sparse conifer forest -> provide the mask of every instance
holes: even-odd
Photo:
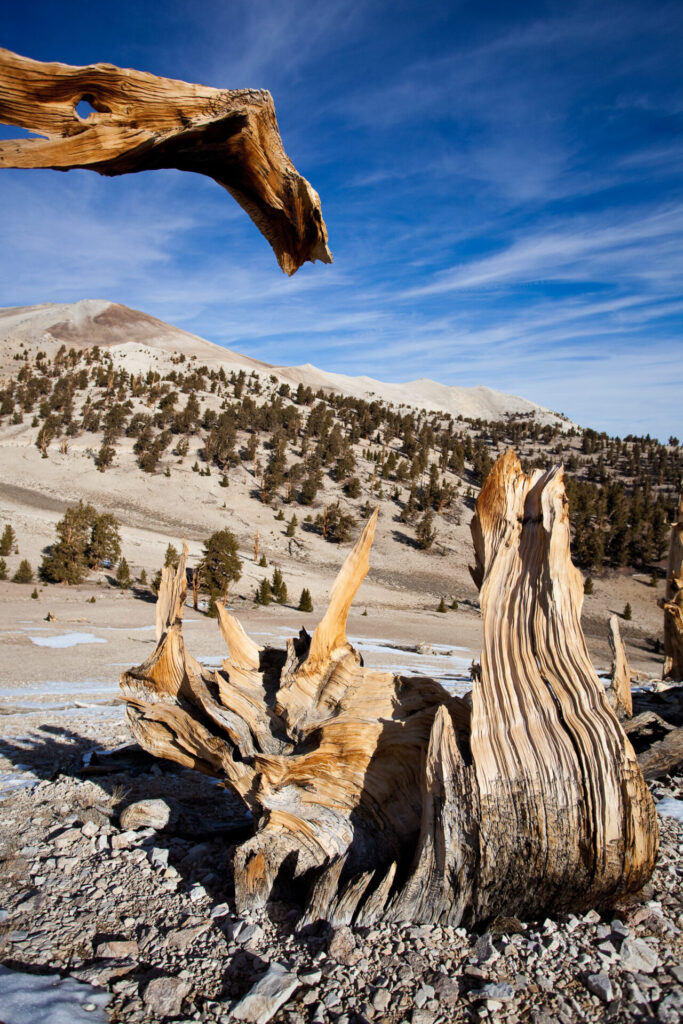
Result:
[[[163,373],[134,374],[115,364],[106,348],[76,349],[62,345],[52,359],[43,351],[25,359],[0,390],[0,428],[18,417],[35,419],[35,445],[46,459],[56,456],[63,441],[92,434],[92,465],[103,474],[118,465],[149,475],[163,475],[190,456],[200,476],[210,477],[214,468],[223,487],[239,468],[251,479],[252,500],[273,508],[275,521],[287,521],[285,536],[295,538],[298,519],[294,508],[313,509],[312,522],[303,524],[332,544],[346,544],[377,501],[389,497],[391,515],[406,540],[431,558],[438,548],[440,523],[469,517],[477,493],[496,457],[508,447],[515,447],[526,470],[564,463],[576,564],[592,573],[624,567],[651,572],[664,556],[683,472],[683,451],[674,437],[665,445],[648,436],[616,438],[556,420],[541,425],[533,416],[511,415],[504,421],[489,422],[417,410],[279,383],[277,378],[200,365],[194,358]],[[118,558],[113,524],[104,515],[87,541],[76,519],[88,516],[83,511],[61,527],[64,533],[40,569],[44,580],[80,580],[86,567]],[[3,558],[10,554],[16,539],[11,524],[6,524],[0,542]]]

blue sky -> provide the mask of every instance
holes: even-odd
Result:
[[[139,308],[217,342],[276,364],[314,363],[328,370],[400,381],[426,377],[464,386],[483,384],[527,397],[607,432],[680,436],[683,381],[683,7],[678,3],[528,3],[274,0],[120,3],[13,3],[3,19],[3,45],[34,58],[79,64],[106,61],[221,88],[263,87],[272,91],[286,150],[320,194],[335,264],[306,266],[292,279],[284,278],[267,243],[233,200],[209,179],[168,171],[106,179],[89,172],[0,171],[0,306],[101,297]]]

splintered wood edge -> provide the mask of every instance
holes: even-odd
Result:
[[[263,649],[250,638],[237,618],[230,613],[219,600],[216,604],[220,631],[228,647],[229,653],[229,665],[249,670],[258,670],[260,666],[260,653]]]

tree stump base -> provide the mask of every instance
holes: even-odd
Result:
[[[304,630],[282,650],[257,646],[225,609],[219,607],[219,627],[230,651],[220,671],[210,672],[187,653],[181,631],[186,589],[186,551],[176,571],[164,570],[157,608],[157,650],[143,665],[123,674],[121,684],[132,734],[147,751],[218,777],[242,799],[257,820],[255,834],[234,852],[235,895],[239,911],[266,904],[277,884],[300,887],[305,905],[302,921],[368,925],[377,920],[472,925],[500,914],[525,917],[590,908],[641,888],[652,874],[658,846],[657,815],[637,760],[590,661],[581,629],[582,577],[571,563],[567,506],[561,470],[524,474],[513,451],[498,459],[479,497],[472,525],[475,555],[472,575],[480,589],[483,630],[481,677],[474,679],[470,701],[451,696],[438,682],[368,669],[345,635],[350,604],[367,572],[378,512],[374,513],[338,575],[325,615],[311,637]]]

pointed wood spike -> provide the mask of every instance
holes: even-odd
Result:
[[[629,717],[633,714],[631,687],[631,670],[620,631],[618,616],[614,614],[609,618],[609,641],[613,656],[612,675],[608,695],[609,702],[618,713],[622,713]]]
[[[373,542],[379,509],[377,506],[370,518],[360,537],[347,557],[334,583],[326,613],[314,631],[307,660],[307,665],[323,662],[331,652],[347,643],[346,632],[346,623],[352,602],[369,569],[369,553]]]
[[[677,521],[672,524],[667,569],[665,597],[661,605],[664,611],[664,651],[665,657],[663,678],[675,681],[683,681],[683,494],[678,505]]]
[[[216,607],[220,632],[228,647],[229,656],[223,666],[227,669],[231,666],[247,670],[258,670],[260,666],[260,653],[262,649],[248,636],[238,619],[226,610],[221,602],[217,602]]]
[[[183,551],[176,570],[171,566],[164,567],[156,605],[156,637],[158,642],[175,622],[182,622],[185,601],[187,594],[187,587],[186,570],[188,554],[188,548],[186,543],[183,539]]]

